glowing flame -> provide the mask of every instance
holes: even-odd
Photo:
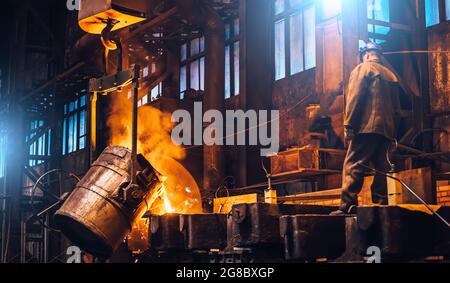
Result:
[[[165,186],[163,182],[163,191],[164,197],[163,195],[164,206],[166,213],[174,213],[175,211],[175,210],[172,205],[169,198],[167,190],[166,191]]]
[[[127,236],[129,249],[136,253],[141,253],[148,249],[148,236],[149,220],[142,217],[148,212],[154,215],[162,215],[168,213],[188,214],[203,213],[200,192],[197,184],[191,174],[178,161],[185,158],[185,152],[183,148],[172,143],[170,134],[173,127],[170,113],[164,113],[157,109],[149,106],[141,106],[138,112],[138,153],[143,154],[152,165],[163,177],[161,177],[162,184],[151,191],[147,197],[145,206],[137,212],[137,220],[133,224],[131,233]],[[110,132],[110,144],[131,148],[131,101],[126,94],[128,90],[124,88],[122,92],[113,94],[109,116],[107,122]]]
[[[138,120],[138,152],[144,154],[148,160],[150,155],[156,155],[166,156],[177,160],[181,160],[185,158],[185,152],[184,148],[173,144],[171,138],[171,131],[173,127],[171,119],[171,113],[164,113],[158,109],[150,106],[139,107]],[[122,92],[113,94],[110,112],[107,122],[110,132],[110,144],[123,146],[131,148],[131,125],[132,113],[131,101],[127,95],[127,90],[124,89]]]

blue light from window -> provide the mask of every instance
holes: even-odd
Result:
[[[183,44],[181,47],[181,61],[185,61],[187,58],[187,44]]]
[[[290,16],[290,22],[290,74],[292,75],[303,71],[304,67],[303,56],[304,52],[303,48],[304,44],[303,39],[303,16],[301,11],[297,13]]]
[[[429,27],[435,25],[439,23],[439,0],[426,0],[425,2],[426,22],[426,27]]]
[[[239,94],[240,82],[239,80],[240,76],[239,55],[240,47],[239,41],[234,43],[234,94],[237,95]]]
[[[184,93],[187,89],[187,73],[186,66],[182,66],[180,70],[180,89],[181,97],[179,98],[183,99],[184,97]]]
[[[304,15],[304,34],[305,48],[304,46],[305,52],[305,70],[307,70],[316,67],[316,53],[315,30],[315,6],[310,6],[305,10]]]
[[[322,7],[323,11],[322,18],[324,19],[328,19],[338,15],[341,13],[342,5],[342,0],[322,0]]]
[[[446,8],[446,19],[449,20],[450,20],[450,0],[446,0],[445,4]]]
[[[277,80],[285,78],[286,74],[286,66],[285,41],[285,19],[278,21],[275,24],[275,79]]]
[[[367,7],[368,19],[389,23],[390,21],[390,4],[389,0],[367,0]],[[391,28],[387,26],[371,24],[368,24],[368,29],[369,33],[373,33],[377,34],[386,35],[390,33]]]
[[[230,47],[228,44],[225,49],[225,97],[226,99],[231,97],[231,72],[230,51]]]
[[[201,57],[203,58],[200,58],[200,90],[204,90],[205,88],[205,57]]]
[[[29,166],[35,166],[44,163],[44,160],[35,159],[36,157],[43,156],[41,157],[50,156],[51,136],[51,130],[49,129],[44,132],[42,132],[44,125],[44,120],[35,120],[30,123],[30,134],[26,138],[26,143],[32,139],[36,138],[33,143],[29,144],[29,155],[35,156],[28,161]]]
[[[285,8],[285,1],[283,0],[275,0],[275,15],[277,15],[283,12],[284,12]]]
[[[226,24],[225,27],[225,39],[228,40],[231,38],[231,28],[229,24]]]
[[[192,62],[190,66],[190,88],[195,90],[199,90],[200,88],[199,68],[199,60],[196,60]]]
[[[390,22],[390,11],[389,0],[367,0],[368,16],[369,19],[377,20],[379,21]]]

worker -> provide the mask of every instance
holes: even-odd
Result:
[[[343,176],[341,200],[341,204],[338,210],[331,215],[355,214],[358,203],[358,194],[361,192],[365,176],[365,168],[359,164],[369,166],[383,172],[388,172],[392,169],[389,159],[390,148],[396,138],[396,115],[398,107],[399,80],[394,71],[390,70],[383,62],[382,48],[377,44],[370,42],[360,50],[360,58],[362,62],[352,71],[349,81],[346,97],[346,106],[344,123],[345,133],[345,138],[349,146],[343,167]],[[376,175],[371,186],[372,200],[373,204],[388,205],[387,193],[387,181],[384,175]]]

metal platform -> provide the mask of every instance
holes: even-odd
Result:
[[[359,207],[356,215],[342,216],[328,216],[335,207],[303,205],[276,205],[257,203],[234,205],[230,214],[168,215],[151,217],[150,244],[155,255],[151,257],[152,262],[279,262],[291,261],[312,262],[320,261],[337,262],[365,262],[369,246],[380,248],[382,262],[415,261],[424,261],[429,257],[447,258],[450,254],[450,231],[434,216],[421,211],[415,211],[398,206]],[[450,207],[440,207],[439,212],[446,218],[450,218]]]

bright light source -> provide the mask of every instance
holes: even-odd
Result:
[[[341,13],[342,4],[341,1],[343,0],[320,0],[322,1],[323,13],[323,17],[324,19],[328,19],[337,15]]]

